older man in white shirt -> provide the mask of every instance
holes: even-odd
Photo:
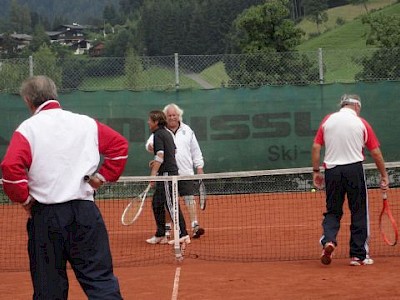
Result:
[[[188,125],[184,124],[182,120],[183,110],[175,104],[171,103],[164,107],[163,111],[167,118],[167,127],[171,132],[174,137],[174,141],[177,149],[176,155],[176,159],[179,171],[179,175],[194,175],[194,169],[196,169],[197,174],[203,174],[204,160],[200,147],[194,132]],[[181,189],[180,193],[184,198],[185,204],[186,204],[190,215],[192,230],[192,238],[198,238],[206,232],[199,224],[192,182],[187,182],[189,185],[183,187],[183,193]],[[151,135],[146,143],[146,150],[152,153],[153,151],[153,135]],[[167,223],[167,234],[169,234],[168,229],[171,225]]]

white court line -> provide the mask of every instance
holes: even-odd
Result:
[[[180,275],[181,267],[177,267],[175,274],[173,289],[171,300],[177,300],[178,298],[179,281]]]

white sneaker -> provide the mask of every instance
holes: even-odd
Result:
[[[146,240],[147,243],[152,244],[164,244],[168,243],[168,239],[165,237],[158,237],[155,236],[151,237],[152,238]]]
[[[369,256],[362,260],[356,257],[352,257],[350,263],[351,266],[355,266],[368,265],[372,265],[374,263],[373,258],[372,260]]]
[[[181,244],[183,243],[188,244],[191,242],[190,237],[191,236],[187,235],[182,237],[179,239],[179,241]],[[176,242],[174,240],[170,240],[169,242],[168,240],[168,244],[172,245]]]

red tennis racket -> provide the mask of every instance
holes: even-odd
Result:
[[[398,238],[398,228],[395,220],[390,210],[387,198],[387,193],[385,192],[382,194],[383,198],[383,206],[379,219],[379,226],[381,233],[383,239],[385,243],[391,246],[395,246],[397,244]]]

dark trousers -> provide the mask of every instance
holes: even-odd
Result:
[[[368,253],[369,225],[368,209],[367,190],[365,178],[362,162],[337,166],[330,169],[326,169],[325,173],[326,195],[326,210],[322,224],[323,230],[323,235],[321,239],[322,246],[327,242],[332,242],[337,244],[337,235],[340,228],[340,223],[343,213],[343,204],[345,199],[345,195],[347,195],[349,209],[351,214],[350,237],[350,257],[357,257],[364,260]]]
[[[36,202],[32,208],[32,216],[27,222],[28,240],[28,250],[30,262],[30,268],[34,291],[33,299],[42,300],[67,299],[69,286],[66,269],[67,262],[69,262],[75,274],[78,281],[89,299],[122,299],[117,278],[114,276],[108,234],[101,213],[93,201],[74,200],[60,204],[46,205]]]
[[[167,210],[171,216],[172,210],[172,200],[173,202],[172,193],[172,186],[171,182],[156,182],[156,186],[154,194],[152,203],[153,211],[157,227],[157,230],[155,236],[157,237],[161,237],[165,235],[165,211]],[[179,206],[179,219],[180,233],[180,237],[186,236],[188,233],[186,229],[186,222]],[[172,215],[170,219],[173,219]]]

